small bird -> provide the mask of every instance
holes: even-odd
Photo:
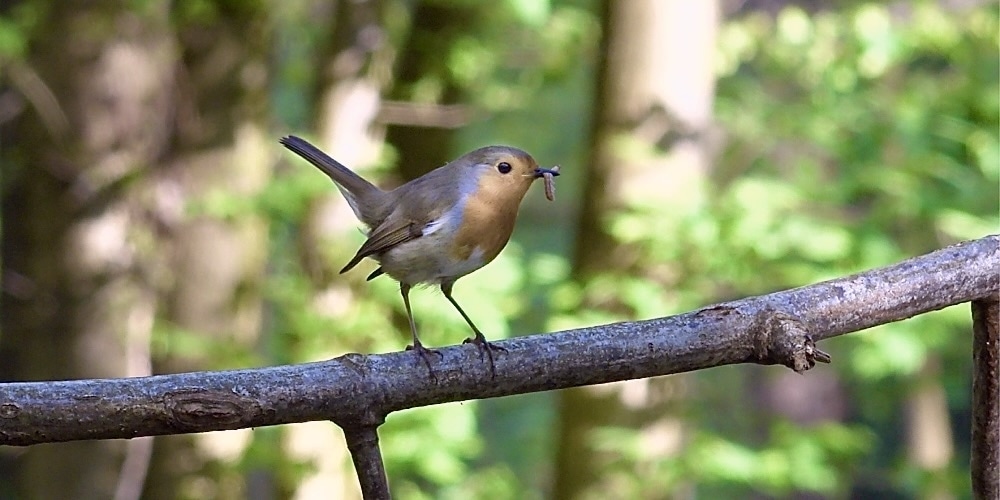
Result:
[[[503,350],[489,342],[451,295],[457,279],[479,269],[494,259],[509,241],[522,200],[534,179],[545,178],[548,195],[553,177],[559,175],[558,168],[541,168],[529,154],[519,149],[505,146],[489,146],[474,150],[447,164],[389,191],[382,190],[358,175],[305,140],[295,136],[286,136],[280,143],[318,168],[332,179],[360,221],[368,227],[367,238],[355,255],[340,272],[347,272],[368,256],[381,264],[367,279],[386,274],[399,282],[412,336],[412,348],[420,355],[433,377],[429,354],[437,352],[424,347],[418,337],[409,299],[410,288],[419,284],[436,284],[472,329],[475,336],[464,341],[475,345],[489,356],[491,372],[495,377],[493,350]]]

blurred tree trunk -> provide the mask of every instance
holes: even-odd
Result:
[[[395,147],[399,154],[398,170],[405,180],[413,179],[453,159],[452,145],[456,135],[456,129],[452,126],[434,119],[435,110],[444,109],[438,107],[462,102],[461,91],[451,80],[447,65],[447,54],[459,37],[467,34],[475,9],[469,5],[422,1],[417,3],[412,15],[412,24],[407,42],[403,44],[396,69],[391,98],[414,106],[409,115],[396,117],[401,123],[389,123],[387,141]],[[424,79],[436,79],[440,89],[435,102],[427,102],[417,89]],[[414,113],[418,108],[427,111],[428,117],[421,119]]]
[[[175,44],[165,3],[143,3],[141,8],[129,9],[121,1],[66,2],[45,11],[25,63],[13,62],[4,67],[11,87],[25,102],[24,112],[2,129],[3,216],[2,249],[2,299],[0,303],[0,380],[39,380],[135,376],[149,374],[149,341],[156,310],[155,262],[160,252],[149,218],[145,178],[169,144],[173,113]],[[22,498],[113,498],[136,498],[145,475],[150,441],[91,441],[33,446],[8,455],[0,466],[0,494]]]
[[[280,146],[269,133],[268,61],[271,47],[271,31],[266,7],[237,7],[230,11],[219,5],[219,11],[191,20],[178,15],[177,37],[182,57],[177,69],[178,87],[174,144],[159,173],[156,190],[161,206],[158,214],[162,232],[159,247],[167,253],[164,323],[167,331],[165,356],[157,360],[157,372],[172,372],[240,366],[262,345],[263,298],[262,291],[268,247],[268,227],[259,215],[247,211],[249,201],[265,187]],[[170,499],[191,495],[197,481],[219,488],[211,496],[218,498],[273,498],[282,486],[275,483],[270,470],[237,470],[235,466],[252,439],[269,440],[270,433],[245,430],[192,436],[157,436],[153,468],[144,499]],[[194,337],[196,349],[174,349],[185,344],[184,337]],[[222,214],[209,211],[211,207],[222,207]]]
[[[342,1],[334,2],[330,19],[330,39],[322,49],[318,83],[313,101],[318,103],[312,118],[321,148],[349,167],[362,170],[376,161],[382,152],[385,130],[376,120],[382,100],[383,89],[388,85],[393,53],[384,17],[389,0]],[[314,205],[301,233],[300,250],[306,268],[318,288],[317,296],[337,297],[336,307],[346,307],[355,300],[350,280],[330,279],[356,250],[344,235],[357,230],[359,223],[344,199],[331,183],[317,173],[317,182],[329,183],[329,193]],[[303,477],[293,495],[298,499],[338,498],[343,499],[360,498],[360,492],[342,430],[328,422],[311,422],[287,427],[285,447],[295,459],[312,463],[315,469]],[[330,358],[348,350],[358,350],[359,346],[338,346],[330,342],[328,352],[310,352],[310,356]],[[344,256],[341,260],[331,259],[331,252]]]
[[[944,500],[956,498],[949,469],[954,453],[954,444],[951,420],[948,411],[947,393],[942,382],[941,361],[938,355],[932,353],[925,362],[921,370],[917,375],[914,387],[908,398],[906,410],[906,436],[907,458],[918,468],[926,474],[922,488],[922,498],[933,500]]]
[[[584,282],[603,274],[643,274],[638,254],[627,245],[620,244],[608,231],[608,218],[636,203],[670,204],[676,214],[699,209],[704,203],[704,188],[712,154],[706,132],[710,126],[714,80],[713,66],[718,15],[717,2],[641,0],[622,2],[605,0],[602,4],[603,39],[600,53],[596,113],[592,134],[591,161],[585,188],[574,261],[575,278]],[[683,443],[684,423],[678,415],[688,383],[682,376],[567,390],[560,394],[558,421],[561,426],[556,459],[554,499],[621,497],[674,498],[683,495],[677,484],[657,483],[654,477],[636,477],[656,463],[677,453]],[[632,429],[639,433],[637,460],[608,449],[598,431],[616,427]],[[614,299],[601,302],[589,300],[588,306],[612,310],[627,315],[632,313],[626,305]]]

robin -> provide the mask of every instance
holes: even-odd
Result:
[[[545,177],[547,197],[552,198],[552,177],[559,175],[558,168],[542,168],[526,151],[506,146],[489,146],[474,150],[445,165],[389,191],[382,190],[358,175],[305,140],[294,136],[281,138],[280,143],[318,168],[332,179],[360,221],[368,227],[367,239],[340,273],[350,270],[367,256],[375,260],[381,265],[367,277],[368,281],[385,273],[399,282],[413,342],[408,348],[417,351],[433,375],[428,354],[437,352],[424,347],[418,337],[409,299],[409,290],[417,284],[436,284],[472,329],[474,337],[464,340],[488,355],[491,371],[495,375],[493,351],[502,349],[490,343],[452,296],[453,287],[457,279],[479,269],[493,260],[507,244],[512,233],[521,201],[535,179]]]

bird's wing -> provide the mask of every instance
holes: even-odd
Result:
[[[365,257],[380,254],[400,244],[419,238],[436,230],[449,217],[446,208],[455,205],[452,199],[458,191],[451,187],[442,190],[445,194],[430,195],[431,190],[423,189],[425,184],[441,176],[438,169],[396,190],[397,202],[392,212],[379,224],[371,229],[368,238],[355,255],[340,272],[342,273],[351,269]],[[414,218],[413,214],[423,214]]]
[[[426,223],[390,216],[381,224],[371,231],[368,238],[355,255],[344,267],[340,272],[343,273],[349,270],[359,263],[365,257],[382,253],[399,244],[421,237]]]

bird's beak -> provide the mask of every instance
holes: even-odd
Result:
[[[534,172],[536,178],[541,178],[546,174],[550,174],[553,176],[558,176],[560,175],[559,171],[547,168],[537,167]]]

